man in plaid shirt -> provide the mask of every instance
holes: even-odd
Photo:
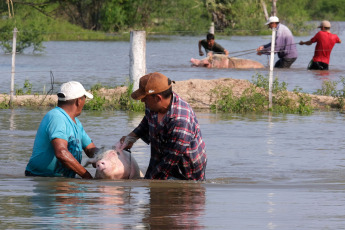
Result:
[[[140,100],[145,103],[146,108],[145,115],[139,126],[126,136],[122,137],[120,141],[122,148],[131,148],[134,142],[140,138],[148,144],[151,144],[151,159],[144,179],[171,179],[194,180],[205,180],[205,171],[207,160],[205,147],[198,122],[194,112],[189,104],[172,91],[172,81],[161,73],[155,72],[143,76],[140,80],[139,89],[132,93],[131,97],[136,100]]]

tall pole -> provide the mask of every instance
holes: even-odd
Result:
[[[17,28],[14,28],[13,32],[13,36],[12,53],[12,64],[11,79],[11,83],[10,100],[10,108],[13,108],[14,90],[14,86],[15,68],[15,60],[16,48],[16,44],[17,32],[18,32]]]
[[[276,28],[272,28],[272,34],[271,47],[270,64],[269,81],[269,108],[272,108],[272,95],[273,77],[274,59],[275,51],[275,42],[276,32]]]
[[[274,28],[273,27],[272,32],[271,48],[270,63],[269,82],[269,108],[272,108],[272,97],[273,79],[274,58],[275,52],[275,42],[276,32],[276,28]],[[271,16],[276,16],[277,12],[276,5],[277,0],[272,0],[272,3]]]
[[[139,88],[139,79],[146,74],[146,32],[144,31],[131,31],[130,34],[130,65],[129,72],[130,80],[133,85],[133,91],[134,91]]]

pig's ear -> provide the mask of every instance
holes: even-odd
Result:
[[[111,150],[111,154],[114,154],[112,155],[117,156],[118,155],[118,151],[114,150]]]

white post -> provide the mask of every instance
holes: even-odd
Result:
[[[146,31],[131,31],[130,34],[130,61],[129,74],[131,83],[133,83],[133,91],[134,91],[139,88],[139,79],[146,74]]]
[[[209,29],[209,33],[214,34],[214,22],[212,22],[210,28]]]
[[[272,28],[272,34],[271,47],[270,64],[269,81],[269,108],[272,108],[272,95],[273,77],[274,59],[275,51],[275,42],[276,32],[276,28]]]
[[[16,44],[17,32],[18,32],[17,28],[14,28],[13,32],[13,36],[12,53],[12,66],[11,77],[10,100],[10,106],[12,109],[13,105],[14,90],[14,86],[15,68],[15,60],[16,48]]]

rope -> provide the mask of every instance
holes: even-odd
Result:
[[[51,84],[51,88],[47,93],[41,102],[39,106],[41,106],[45,100],[49,93],[50,93],[50,96],[53,92],[54,86],[54,76],[51,70],[50,72]]]

